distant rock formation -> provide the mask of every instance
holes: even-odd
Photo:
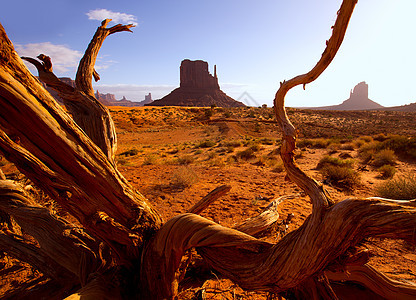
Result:
[[[368,98],[368,84],[363,81],[357,84],[354,89],[350,91],[350,97],[339,105],[319,107],[311,107],[307,109],[315,110],[372,110],[383,109],[383,106],[373,101]]]
[[[124,106],[129,107],[144,106],[137,102],[136,102],[128,100],[124,97],[120,100],[116,100],[114,94],[106,93],[108,94],[103,94],[101,93],[97,90],[95,94],[96,99],[99,101],[104,105],[109,106]],[[63,103],[63,100],[59,97],[57,92],[52,89],[48,87],[42,82],[41,81],[42,84],[46,89],[59,103]],[[59,79],[63,82],[73,87],[75,87],[75,81],[68,77],[60,77]]]
[[[95,95],[96,99],[106,106],[110,106],[112,102],[118,101],[115,99],[115,95],[113,94],[108,93],[104,94],[101,93],[97,90],[95,93]]]
[[[144,105],[149,104],[153,102],[152,97],[150,92],[148,95],[145,95],[145,100],[139,102],[137,103],[141,106],[146,106]]]
[[[241,102],[237,101],[228,96],[223,92],[220,89],[216,72],[216,66],[214,66],[214,76],[209,73],[208,68],[208,63],[204,61],[200,60],[193,61],[186,59],[181,62],[180,71],[180,87],[174,90],[169,94],[161,99],[153,101],[150,105],[153,106],[185,106],[208,107],[214,105],[220,107],[241,107],[246,106]]]

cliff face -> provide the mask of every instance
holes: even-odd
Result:
[[[218,82],[218,79],[216,75],[216,65],[214,68],[214,76],[211,75],[208,70],[208,63],[201,60],[191,61],[187,59],[181,62],[180,71],[180,87],[185,88],[211,89],[220,89]]]
[[[150,105],[153,106],[187,106],[208,107],[214,105],[221,107],[241,107],[246,105],[233,99],[220,90],[220,89],[216,72],[216,65],[214,68],[214,76],[209,73],[208,68],[208,63],[201,60],[192,61],[187,59],[182,61],[180,68],[180,87],[174,90],[169,94],[161,99],[153,101]]]

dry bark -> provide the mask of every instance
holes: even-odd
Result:
[[[161,225],[161,218],[144,197],[132,188],[105,154],[87,137],[26,68],[16,53],[2,26],[0,32],[0,107],[0,149],[8,160],[14,162],[19,169],[39,187],[67,211],[78,219],[90,235],[104,242],[117,254],[119,260],[128,262],[130,258],[139,256],[139,248],[145,238],[152,234]]]
[[[238,230],[223,227],[196,214],[188,213],[174,217],[163,225],[160,217],[143,196],[134,190],[117,170],[113,160],[115,140],[104,127],[112,122],[108,112],[103,112],[109,117],[107,125],[100,125],[104,133],[105,145],[101,145],[85,128],[83,132],[25,68],[0,25],[0,151],[36,184],[71,214],[77,218],[91,238],[83,234],[63,235],[71,225],[53,216],[47,211],[35,205],[17,188],[9,182],[4,182],[1,209],[11,215],[38,240],[42,255],[58,268],[60,272],[79,277],[84,286],[72,299],[81,297],[162,299],[172,298],[177,294],[178,282],[182,277],[177,270],[187,249],[195,248],[209,266],[224,277],[232,280],[247,290],[261,290],[283,295],[290,299],[299,297],[333,299],[336,295],[329,279],[355,281],[382,295],[387,292],[380,286],[387,285],[400,298],[414,295],[415,287],[403,284],[398,287],[375,271],[366,268],[367,257],[361,252],[353,250],[365,239],[371,237],[401,239],[415,245],[416,211],[413,201],[396,202],[380,199],[347,199],[337,203],[330,199],[322,186],[312,179],[295,164],[293,152],[296,145],[296,131],[286,115],[284,104],[285,95],[292,87],[313,81],[326,69],[340,46],[357,0],[345,0],[342,4],[330,39],[320,61],[311,71],[282,83],[275,97],[275,112],[283,133],[281,155],[290,178],[309,195],[314,209],[300,228],[288,234],[276,244],[266,243]],[[94,98],[91,83],[95,60],[102,42],[108,34],[125,30],[121,24],[106,30],[106,20],[97,31],[78,69],[76,90],[62,87],[61,92],[71,103],[74,94],[82,94],[85,100]],[[277,217],[276,205],[264,214],[239,228],[253,235],[254,224],[264,224]],[[51,86],[59,85],[53,77],[51,61],[42,55],[43,64],[30,59],[41,70]],[[19,245],[20,253],[30,253],[28,246],[10,235],[2,235],[0,239],[10,250],[12,244]],[[206,197],[190,211],[198,212],[229,188],[223,187]],[[97,247],[100,243],[111,250],[111,257],[117,266],[103,265]],[[83,105],[82,109],[95,111],[93,100]],[[52,277],[57,276],[45,267],[45,273]],[[348,278],[341,275],[349,270],[353,272]],[[35,224],[41,228],[30,229],[28,224]],[[64,247],[69,247],[73,253],[65,253]],[[61,260],[66,256],[72,265]],[[43,231],[52,223],[51,231]],[[97,119],[97,113],[91,113],[93,118]]]
[[[75,121],[98,147],[104,152],[109,160],[114,164],[114,158],[117,146],[117,142],[114,124],[107,108],[98,101],[95,97],[92,85],[92,76],[97,82],[100,78],[94,68],[95,62],[99,51],[106,37],[114,33],[125,31],[131,31],[130,29],[134,25],[117,25],[110,28],[105,28],[111,20],[106,18],[97,30],[82,58],[79,65],[75,81],[77,87],[75,88],[63,82],[53,73],[51,58],[41,53],[38,57],[42,63],[33,58],[21,57],[33,64],[37,69],[39,74],[39,78],[49,87],[55,90],[61,98]]]
[[[83,232],[81,228],[76,227],[65,220],[52,214],[48,209],[37,204],[29,198],[25,191],[19,186],[10,180],[0,181],[0,210],[5,212],[13,217],[16,222],[25,233],[30,235],[39,243],[40,249],[45,256],[50,257],[55,263],[59,264],[61,268],[54,267],[55,271],[64,268],[67,272],[61,272],[60,277],[72,277],[68,272],[76,276],[81,284],[85,284],[89,274],[97,271],[100,267],[105,266],[105,261],[99,256],[100,250],[99,243]]]

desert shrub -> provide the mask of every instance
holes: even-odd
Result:
[[[360,174],[349,166],[326,165],[320,171],[324,177],[326,182],[343,189],[350,190],[354,187],[360,184]]]
[[[259,144],[255,143],[253,144],[248,148],[250,149],[254,152],[257,152],[261,150],[261,146]]]
[[[209,165],[212,167],[224,167],[226,165],[224,159],[218,157],[213,159],[212,159],[209,161]]]
[[[150,153],[148,154],[147,154],[143,162],[143,165],[151,165],[156,164],[156,163],[158,159],[157,155]]]
[[[217,153],[213,152],[209,152],[208,155],[208,159],[211,160],[217,157]]]
[[[377,195],[384,198],[408,200],[416,198],[416,176],[412,174],[408,174],[408,175],[397,177],[389,180],[379,185],[376,189]]]
[[[386,164],[388,165],[384,165],[378,168],[378,172],[380,172],[380,177],[384,179],[391,178],[393,177],[396,172],[396,168],[394,166],[390,165]]]
[[[322,138],[318,138],[320,139],[315,139],[312,146],[313,148],[324,149],[328,147],[331,143],[331,140]]]
[[[181,167],[172,174],[171,180],[171,184],[173,187],[182,188],[186,188],[191,186],[197,182],[198,181],[198,177],[197,175],[191,168],[187,167]]]
[[[200,143],[195,146],[198,148],[210,148],[215,146],[216,144],[216,142],[211,140],[205,140],[200,142],[198,142]]]
[[[173,149],[167,153],[171,154],[175,154],[179,152],[179,148],[174,148],[176,149]]]
[[[373,138],[370,136],[363,136],[359,137],[359,139],[367,143],[369,143],[373,141]]]
[[[227,110],[227,111],[224,112],[223,116],[226,118],[230,118],[231,116],[231,112]]]
[[[354,161],[350,159],[342,159],[338,157],[329,156],[325,156],[321,158],[317,165],[316,169],[321,169],[326,166],[330,165],[333,166],[348,167],[352,167],[354,163]]]
[[[285,169],[283,162],[281,162],[275,165],[271,171],[276,173],[280,173],[284,171]]]
[[[283,162],[280,157],[276,156],[278,157],[274,156],[266,155],[265,158],[265,163],[267,167],[271,168],[271,171],[277,173],[283,172],[285,170]]]
[[[386,165],[395,165],[396,163],[397,158],[395,155],[393,150],[387,149],[383,149],[378,152],[374,153],[373,158],[372,165],[376,167],[380,167]]]
[[[230,141],[224,141],[220,143],[220,145],[226,148],[229,153],[234,151],[234,150],[236,147],[240,147],[242,145],[241,141],[236,140],[232,140]]]
[[[213,113],[212,109],[205,109],[204,113],[204,117],[208,119],[213,115]]]
[[[387,139],[389,138],[383,133],[380,133],[373,137],[374,140],[377,141],[382,142],[386,140]]]
[[[177,158],[177,163],[181,165],[187,165],[192,163],[196,160],[195,159],[193,156],[189,155],[184,155]]]
[[[140,152],[136,149],[134,148],[123,152],[118,155],[122,156],[133,156],[138,154]]]
[[[255,144],[244,150],[237,152],[236,157],[240,159],[247,160],[248,160],[252,159],[256,157],[255,152],[259,151],[260,149],[259,145],[257,144]]]
[[[332,141],[329,139],[319,138],[317,139],[304,139],[297,141],[297,147],[302,148],[309,148],[322,149],[326,148],[330,145]]]
[[[240,159],[247,160],[251,159],[256,157],[256,156],[253,151],[249,148],[246,149],[238,152],[237,151],[236,157]]]
[[[299,148],[306,148],[311,147],[313,143],[312,140],[308,139],[301,139],[297,141],[296,146]]]
[[[355,149],[354,145],[351,143],[344,143],[346,144],[341,144],[340,149],[343,150],[349,150],[351,151]]]
[[[399,155],[411,158],[416,159],[416,137],[410,138],[404,136],[396,135],[391,135],[393,136],[388,136],[388,139],[387,139],[382,142],[381,143],[379,147],[381,149],[390,149],[394,151],[397,155]]]
[[[258,141],[262,144],[265,145],[272,145],[274,144],[274,140],[270,138],[262,138]]]
[[[363,163],[366,164],[370,162],[374,158],[375,154],[378,150],[380,142],[375,141],[371,141],[373,142],[363,144],[359,147],[358,151],[358,155]]]

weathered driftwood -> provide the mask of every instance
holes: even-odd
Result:
[[[12,215],[14,219],[23,231],[31,236],[39,243],[40,249],[45,256],[50,258],[62,267],[66,269],[66,272],[60,271],[60,277],[69,277],[72,275],[66,273],[70,272],[77,277],[81,285],[86,283],[88,275],[97,271],[100,267],[106,265],[99,255],[100,250],[99,245],[96,241],[83,232],[81,228],[76,227],[65,220],[54,215],[46,208],[39,205],[30,199],[24,190],[12,181],[8,180],[0,181],[0,210]],[[54,271],[61,269],[55,266]]]
[[[187,211],[190,213],[199,214],[204,210],[211,204],[217,200],[219,198],[224,195],[229,191],[231,190],[231,186],[227,185],[222,185],[213,190],[194,205]]]
[[[94,69],[95,62],[99,51],[106,37],[114,33],[125,31],[131,31],[130,29],[134,25],[117,25],[110,28],[105,28],[111,20],[106,18],[97,30],[86,51],[80,62],[75,81],[77,87],[74,88],[58,79],[53,72],[51,58],[42,54],[38,56],[42,63],[33,58],[23,57],[22,58],[32,63],[37,69],[39,74],[39,78],[48,86],[55,90],[64,101],[64,103],[72,115],[75,121],[104,153],[111,162],[114,163],[114,156],[116,151],[117,143],[114,124],[107,108],[98,101],[95,97],[92,85],[92,76],[97,82],[100,78]]]
[[[23,225],[27,224],[52,225],[52,230],[42,232],[42,228],[29,231],[39,241],[40,249],[46,245],[38,259],[51,259],[50,265],[55,266],[70,277],[76,275],[80,283],[86,283],[73,299],[85,296],[116,299],[121,298],[162,299],[175,297],[179,281],[183,278],[177,271],[186,250],[195,248],[209,266],[223,277],[231,279],[245,289],[267,291],[291,298],[335,298],[337,289],[332,289],[332,281],[352,280],[381,295],[386,294],[385,286],[399,298],[414,295],[415,286],[403,284],[398,287],[377,272],[366,268],[367,259],[365,252],[355,251],[360,242],[369,237],[402,239],[415,245],[416,209],[412,201],[397,203],[381,199],[347,199],[337,203],[330,199],[322,186],[308,176],[295,164],[293,152],[296,144],[296,131],[285,113],[284,98],[290,89],[299,84],[305,85],[318,77],[330,63],[342,42],[356,0],[344,0],[341,7],[330,39],[320,61],[311,71],[282,83],[275,97],[275,112],[283,133],[281,155],[289,177],[308,194],[313,205],[312,213],[300,228],[289,233],[276,244],[266,243],[235,229],[226,228],[195,214],[187,213],[174,217],[163,225],[159,215],[142,195],[135,191],[117,170],[113,160],[115,142],[108,130],[103,138],[108,140],[101,145],[87,129],[82,130],[63,110],[28,71],[15,52],[2,27],[0,27],[0,142],[0,151],[65,210],[78,219],[91,240],[85,234],[61,236],[69,225],[41,209],[42,223],[30,212],[38,208],[10,183],[11,192],[1,208]],[[73,94],[85,94],[84,99],[93,99],[91,83],[95,59],[102,41],[107,35],[106,20],[97,31],[78,69],[76,91],[62,87],[63,98],[70,103]],[[10,252],[13,244],[19,246],[16,256],[31,252],[27,244],[5,232],[0,240]],[[48,57],[40,56],[43,64],[30,59],[40,70],[40,77],[52,76],[52,65]],[[223,187],[204,199],[190,211],[198,212],[228,188]],[[276,217],[276,209],[271,209],[269,215],[255,219],[261,223]],[[81,266],[81,272],[61,261],[65,254],[76,265]],[[82,257],[77,258],[61,249],[67,246]],[[94,261],[90,269],[81,261],[85,257]],[[103,257],[109,257],[114,264],[102,264]],[[52,271],[45,267],[45,275],[56,277]],[[82,109],[90,110],[92,102],[85,104]],[[72,243],[79,238],[85,247]],[[13,208],[14,204],[20,206],[24,213]],[[101,256],[100,249],[111,249]],[[63,254],[51,253],[53,247]],[[350,269],[352,276],[342,277]],[[50,246],[50,240],[56,240],[57,244]],[[41,265],[33,257],[33,265]],[[92,112],[90,117],[95,118],[99,114]],[[50,85],[59,84],[51,78]],[[49,231],[52,237],[43,238]],[[252,228],[241,229],[247,232]]]
[[[79,220],[92,236],[106,243],[122,259],[138,255],[138,249],[145,238],[153,233],[161,224],[160,217],[143,196],[132,188],[110,160],[79,128],[65,111],[61,108],[24,65],[1,27],[0,32],[0,104],[1,108],[0,127],[0,148],[8,160],[13,161],[21,171],[60,205]]]
[[[269,227],[271,225],[279,219],[278,207],[284,200],[291,199],[295,198],[295,195],[288,195],[279,197],[272,201],[266,208],[262,213],[255,217],[246,220],[242,223],[235,226],[232,228],[234,229],[247,234],[254,236],[267,230]]]

